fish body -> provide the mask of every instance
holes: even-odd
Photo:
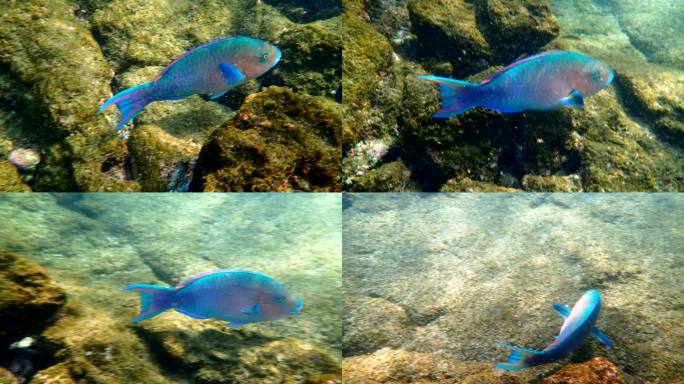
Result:
[[[458,115],[468,110],[479,106],[507,113],[511,113],[529,110],[554,110],[566,106],[578,108],[584,106],[584,99],[610,85],[614,76],[613,71],[608,66],[593,58],[576,52],[560,51],[548,51],[513,63],[479,83],[473,83],[465,81],[433,76],[420,76],[418,77],[436,82],[439,86],[442,98],[441,108],[432,116],[436,118],[446,118]]]
[[[102,105],[99,113],[114,103],[121,110],[122,116],[115,129],[119,129],[143,110],[145,106],[154,101],[179,100],[194,94],[207,94],[213,99],[219,97],[232,88],[263,74],[277,64],[281,56],[281,51],[276,47],[266,42],[250,37],[238,36],[218,39],[196,47],[184,53],[167,66],[153,81],[130,88],[118,93]]]
[[[571,311],[568,307],[558,304],[552,306],[565,320],[559,334],[554,341],[541,351],[524,349],[511,344],[500,343],[499,346],[513,350],[507,362],[496,364],[496,367],[506,370],[518,370],[555,361],[565,356],[582,344],[588,335],[592,335],[608,347],[612,348],[613,344],[603,332],[594,326],[601,307],[601,297],[599,292],[595,290],[589,290],[580,298]]]
[[[288,291],[286,287],[272,278],[260,273],[243,270],[218,270],[195,276],[173,288],[144,284],[130,285],[123,290],[139,293],[141,298],[141,311],[133,321],[137,323],[155,316],[164,311],[172,308],[192,318],[201,319],[213,318],[228,321],[227,325],[234,326],[277,319],[298,314],[303,306],[302,300],[296,295]]]

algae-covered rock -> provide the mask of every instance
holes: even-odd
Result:
[[[385,347],[396,347],[402,344],[407,332],[406,328],[409,323],[409,317],[401,306],[394,304],[382,298],[366,297],[356,300],[348,300],[345,296],[345,311],[343,339],[343,355],[348,356],[372,352]]]
[[[483,34],[478,28],[475,15],[474,6],[469,2],[461,0],[415,0],[409,3],[409,9],[413,32],[418,36],[417,44],[419,55],[423,57],[429,57],[448,60],[454,67],[454,76],[461,78],[476,73],[488,67],[488,63],[493,55],[493,50]]]
[[[200,150],[200,145],[178,139],[167,133],[159,127],[152,125],[144,125],[135,128],[129,139],[128,144],[132,158],[133,170],[144,191],[186,191],[189,185],[195,161]]]
[[[475,4],[478,25],[486,39],[495,50],[499,61],[504,64],[512,61],[522,54],[534,54],[543,46],[558,35],[560,26],[558,21],[551,11],[548,1],[532,0],[477,0]]]
[[[364,137],[368,137],[373,131],[371,123],[374,118],[374,114],[372,110],[373,96],[380,86],[381,74],[392,62],[392,49],[388,40],[362,18],[363,8],[360,1],[349,1],[343,15],[341,31],[344,43],[343,48],[342,76],[343,102],[343,147],[345,152]]]
[[[30,187],[23,182],[16,168],[13,164],[8,161],[4,160],[0,160],[0,192],[27,192],[31,190]]]
[[[560,176],[525,175],[522,180],[522,184],[525,190],[531,192],[581,192],[582,190],[581,180],[579,176],[580,175]]]
[[[465,177],[459,178],[450,179],[440,187],[440,192],[510,192],[521,191],[517,189],[501,186],[494,183],[478,181]]]
[[[341,189],[340,115],[336,103],[323,99],[295,94],[284,88],[270,87],[263,92],[250,96],[234,118],[215,131],[200,153],[191,186],[191,190],[218,191],[259,191],[270,190],[335,191]]]
[[[119,322],[90,307],[75,304],[66,306],[60,314],[60,319],[43,333],[42,337],[52,350],[57,364],[40,372],[36,376],[37,383],[68,382],[84,382],[105,383],[132,382],[165,384],[170,382],[163,375],[155,364],[149,352],[132,331]]]
[[[97,114],[97,106],[109,97],[109,80],[111,73],[97,43],[84,24],[75,17],[70,3],[60,0],[35,0],[22,2],[14,2],[9,6],[0,4],[0,62],[4,63],[17,78],[31,90],[25,95],[26,113],[30,114],[35,130],[42,133],[43,146],[51,149],[44,151],[45,159],[36,176],[35,190],[131,190],[137,188],[136,184],[107,173],[108,169],[122,163],[125,156],[124,150],[104,118]]]
[[[612,362],[604,358],[596,357],[588,361],[581,363],[568,365],[541,382],[543,384],[623,384],[624,382],[621,372]]]
[[[357,192],[362,192],[366,191],[375,192],[398,192],[415,190],[416,186],[412,182],[410,178],[411,174],[410,170],[399,160],[384,164],[377,168],[370,171],[355,179],[353,184],[351,190]]]
[[[273,83],[286,86],[295,92],[322,96],[335,97],[341,86],[342,44],[340,29],[341,16],[330,20],[302,25],[296,25],[289,28],[278,37],[278,46],[282,52],[282,59],[271,75]]]
[[[314,2],[304,2],[296,0],[264,0],[265,3],[275,7],[284,15],[293,21],[301,23],[305,23],[317,20],[331,18],[339,15],[341,12],[342,5],[340,0],[322,0]]]
[[[47,325],[47,323],[64,304],[66,299],[66,295],[63,289],[55,282],[37,265],[17,255],[7,252],[0,252],[0,348],[6,347],[7,343],[21,338],[22,335],[39,331]]]
[[[345,358],[343,362],[343,372],[345,383],[356,384],[380,384],[385,383],[406,384],[410,383],[433,384],[443,383],[456,384],[520,384],[528,382],[522,378],[512,375],[502,375],[496,372],[489,363],[464,362],[428,354],[384,348],[371,354]]]
[[[340,369],[338,360],[321,347],[293,338],[281,337],[265,328],[249,326],[238,328],[227,327],[218,321],[206,321],[202,322],[176,314],[163,314],[152,322],[144,323],[136,327],[137,331],[160,357],[162,365],[171,371],[183,366],[182,373],[194,381],[206,383],[242,383],[287,382],[306,383],[318,375],[331,375],[340,379]]]

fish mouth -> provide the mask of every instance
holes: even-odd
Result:
[[[294,308],[289,310],[289,314],[291,315],[295,315],[299,313],[302,310],[303,306],[303,300],[302,302],[301,298],[297,298],[295,303],[295,307]]]
[[[277,47],[274,46],[275,51],[276,55],[275,59],[273,63],[273,66],[275,66],[280,60],[282,56],[282,54],[281,50]]]

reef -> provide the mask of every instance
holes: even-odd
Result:
[[[409,176],[400,183],[422,191],[677,191],[684,190],[683,113],[681,92],[682,68],[671,59],[663,59],[667,47],[681,47],[681,41],[663,40],[658,54],[644,55],[639,43],[633,39],[627,23],[643,23],[661,15],[666,21],[668,6],[648,5],[648,14],[633,12],[629,1],[590,6],[582,2],[576,8],[559,1],[435,1],[414,0],[390,2],[345,2],[342,33],[345,38],[343,70],[344,104],[343,141],[345,190],[397,191],[397,177],[377,177],[388,173],[384,166],[400,160]],[[616,77],[613,86],[586,100],[585,109],[507,114],[478,108],[451,119],[432,119],[431,114],[439,108],[440,97],[434,85],[415,76],[430,74],[477,82],[519,58],[552,49],[574,50],[591,55],[615,68]],[[371,158],[358,148],[385,146],[385,154],[380,158]],[[651,28],[654,33],[638,34],[653,41],[667,29],[669,21],[661,28]]]
[[[129,0],[99,1],[62,0],[6,1],[0,5],[0,145],[0,161],[5,160],[11,150],[24,148],[34,150],[40,159],[34,170],[20,170],[21,182],[17,185],[16,175],[3,164],[0,180],[2,190],[70,191],[188,191],[199,151],[213,132],[231,120],[247,96],[269,86],[286,87],[301,95],[319,96],[339,105],[341,94],[341,71],[340,6],[301,6],[292,3],[272,1],[266,3],[247,0],[213,0],[205,2],[154,0],[143,3]],[[119,134],[112,130],[120,114],[113,107],[101,114],[96,111],[114,93],[152,79],[172,60],[192,47],[226,35],[249,35],[272,41],[283,49],[282,63],[262,78],[248,82],[215,101],[195,96],[176,103],[154,103]],[[234,161],[248,167],[251,159],[234,155]],[[321,190],[340,189],[332,183],[317,187]],[[292,167],[307,160],[290,157]],[[304,112],[318,117],[316,110]],[[330,180],[327,174],[319,178]]]

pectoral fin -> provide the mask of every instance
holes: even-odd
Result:
[[[571,311],[569,308],[560,304],[553,304],[553,307],[556,312],[565,319],[570,315]]]
[[[258,304],[254,304],[251,308],[246,310],[242,310],[241,312],[247,315],[255,315],[260,313],[260,305]]]
[[[220,92],[210,96],[210,100],[216,99],[224,95],[227,91],[228,90],[221,92]]]
[[[574,89],[573,89],[568,96],[564,98],[561,100],[563,104],[564,105],[569,106],[575,108],[583,108],[584,106],[584,99],[581,93]]]
[[[613,344],[611,340],[599,329],[595,327],[593,327],[591,332],[594,337],[595,337],[609,349],[613,347]]]
[[[229,64],[221,63],[219,67],[226,81],[230,85],[236,85],[242,82],[246,79],[245,75],[237,68]]]

